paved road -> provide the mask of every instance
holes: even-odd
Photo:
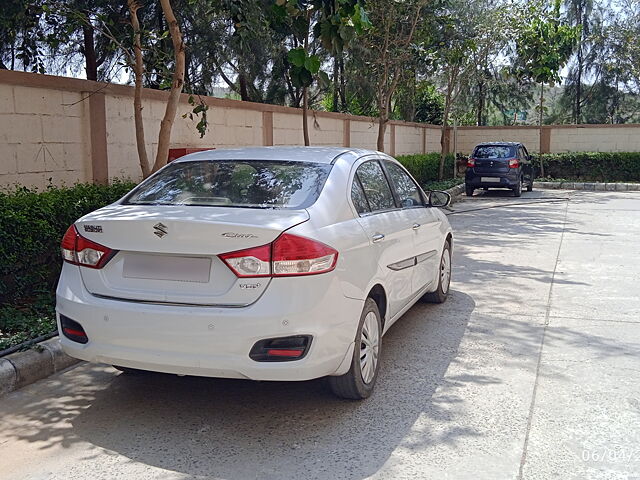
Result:
[[[385,336],[381,372],[375,397],[358,404],[332,398],[321,381],[294,384],[249,382],[156,375],[139,378],[123,376],[110,368],[84,364],[0,399],[0,476],[4,479],[154,479],[217,478],[233,480],[298,478],[303,479],[413,479],[417,478],[532,479],[640,478],[640,193],[528,192],[519,200],[492,191],[455,205],[456,213],[450,217],[457,234],[453,294],[443,306],[417,305]]]

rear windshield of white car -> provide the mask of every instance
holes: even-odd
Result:
[[[276,161],[225,160],[223,161],[203,161],[177,162],[166,167],[157,174],[141,184],[126,197],[123,203],[133,205],[185,205],[248,208],[274,208],[297,209],[307,208],[317,200],[331,169],[331,164],[304,162]]]
[[[493,158],[513,158],[516,156],[516,152],[515,147],[510,146],[498,145],[489,145],[485,146],[480,146],[476,147],[473,157],[478,159]]]

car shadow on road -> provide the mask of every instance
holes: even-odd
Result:
[[[336,399],[329,391],[323,380],[294,383],[214,379],[157,374],[137,376],[115,375],[109,386],[87,399],[86,408],[72,420],[73,434],[78,439],[123,455],[134,461],[186,474],[238,480],[261,478],[331,478],[362,479],[377,472],[410,432],[417,418],[427,412],[442,422],[452,415],[450,409],[442,410],[430,400],[456,354],[474,306],[474,300],[462,292],[454,292],[446,305],[417,304],[385,334],[380,376],[374,395],[366,401],[355,402]],[[474,431],[462,428],[448,431],[446,435],[433,435],[433,441],[455,443],[459,437],[475,435]],[[471,375],[456,379],[457,384],[471,382],[485,383],[495,381],[484,377]],[[449,405],[457,400],[451,395]]]

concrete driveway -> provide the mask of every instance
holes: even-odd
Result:
[[[0,474],[3,479],[180,479],[184,478],[259,479],[413,479],[418,478],[531,479],[640,478],[640,193],[535,191],[517,200],[501,192],[483,193],[456,205],[450,218],[456,233],[453,294],[443,306],[417,304],[384,338],[381,376],[374,396],[362,404],[335,399],[320,381],[293,384],[178,377],[158,374],[140,377],[122,376],[111,368],[83,364],[0,399]]]

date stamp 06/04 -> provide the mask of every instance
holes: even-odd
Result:
[[[617,463],[621,462],[626,463],[640,463],[640,447],[636,447],[632,448],[618,445],[616,446],[606,447],[586,448],[582,450],[581,455],[582,460],[586,462],[606,462]]]

